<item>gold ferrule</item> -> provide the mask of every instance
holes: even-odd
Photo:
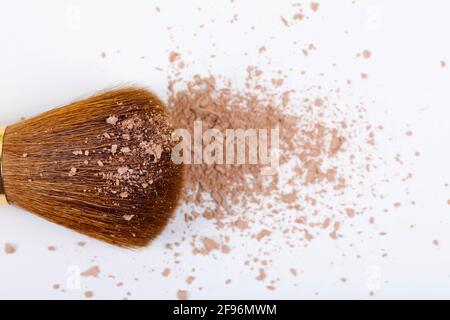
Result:
[[[0,205],[7,204],[7,202],[3,180],[3,146],[4,138],[6,130],[6,126],[0,126]]]

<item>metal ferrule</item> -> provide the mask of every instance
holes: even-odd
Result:
[[[6,130],[6,126],[0,126],[0,205],[7,204],[7,202],[4,185],[3,180],[3,164],[2,159],[3,161],[3,146],[4,138]]]

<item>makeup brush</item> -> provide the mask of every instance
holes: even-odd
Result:
[[[1,162],[0,179],[0,202],[7,203],[24,209],[46,219],[94,238],[122,247],[133,248],[145,246],[161,232],[168,222],[177,205],[183,178],[183,167],[171,162],[171,151],[174,144],[171,138],[173,129],[169,112],[162,101],[150,92],[142,88],[128,87],[105,92],[51,111],[7,127],[0,130],[0,158]]]

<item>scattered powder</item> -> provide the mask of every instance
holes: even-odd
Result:
[[[433,245],[437,246],[441,245],[440,244],[439,240],[434,240],[432,241]]]
[[[91,291],[86,291],[84,294],[85,297],[88,298],[92,298],[94,295],[95,294]]]
[[[58,249],[54,246],[48,246],[48,251],[55,251]]]
[[[280,170],[283,174],[263,176],[260,171],[267,166],[260,163],[239,165],[215,164],[186,165],[185,184],[178,214],[184,217],[187,227],[181,239],[168,244],[169,252],[181,242],[190,244],[194,255],[210,256],[215,260],[218,254],[229,254],[234,246],[243,246],[248,254],[248,258],[240,263],[253,270],[259,270],[258,279],[266,279],[266,270],[275,264],[271,257],[273,252],[281,250],[271,240],[281,241],[287,250],[305,246],[320,237],[325,236],[334,241],[343,237],[341,231],[346,224],[351,225],[349,220],[364,215],[368,209],[360,198],[362,193],[367,192],[375,199],[383,200],[385,196],[377,191],[377,186],[368,182],[376,169],[377,149],[377,135],[383,128],[366,121],[364,102],[360,101],[352,105],[340,102],[344,92],[352,90],[351,83],[326,89],[319,85],[297,90],[285,88],[282,74],[268,79],[264,75],[264,71],[254,66],[248,66],[245,78],[245,85],[235,88],[232,81],[217,75],[182,77],[181,54],[172,54],[168,60],[173,61],[168,90],[169,94],[168,104],[174,116],[176,127],[186,129],[194,136],[193,121],[202,121],[203,132],[213,128],[223,132],[227,129],[267,129],[280,128]],[[199,220],[214,227],[214,239],[201,230],[194,231]],[[203,140],[203,151],[209,142]],[[174,253],[178,263],[182,258]],[[270,290],[275,290],[275,285],[270,283]],[[290,269],[294,277],[298,273]],[[349,194],[357,194],[353,199]]]

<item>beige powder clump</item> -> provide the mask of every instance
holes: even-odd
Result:
[[[69,174],[69,177],[71,177],[75,176],[77,172],[77,168],[73,167],[70,169],[68,176]]]
[[[262,230],[256,235],[256,239],[259,241],[266,237],[270,236],[271,234],[270,230],[264,229]]]
[[[171,271],[170,268],[165,268],[162,273],[163,278],[164,277],[168,277],[169,276]]]
[[[4,252],[7,254],[14,254],[16,251],[17,250],[15,246],[9,243],[6,243],[4,246]]]
[[[180,300],[187,300],[188,298],[188,292],[184,290],[178,290],[177,293],[177,298]]]
[[[264,269],[259,269],[259,273],[257,277],[256,276],[256,280],[260,281],[264,281],[265,280],[267,276]]]
[[[100,268],[98,266],[94,266],[81,273],[81,276],[86,277],[97,277],[100,272]]]
[[[371,53],[369,50],[364,50],[362,54],[365,59],[370,59],[372,54]]]
[[[319,3],[315,2],[311,2],[310,6],[312,11],[316,12],[317,10],[318,12],[319,7]]]

